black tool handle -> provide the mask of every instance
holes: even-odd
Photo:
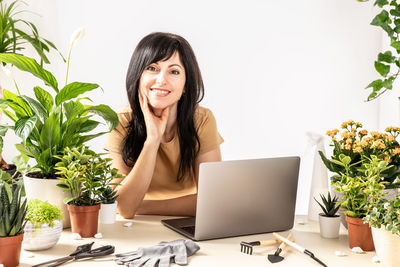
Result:
[[[91,257],[103,256],[112,254],[115,250],[115,247],[110,245],[108,245],[106,246],[100,247],[83,253],[77,254],[75,257],[75,259],[79,259]]]

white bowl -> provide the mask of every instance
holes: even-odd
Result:
[[[36,228],[28,221],[25,226],[24,231],[24,238],[22,244],[22,248],[26,250],[32,251],[43,250],[48,249],[54,246],[58,241],[61,235],[62,231],[62,221],[56,220],[53,227],[51,227],[47,224],[43,224],[40,228]]]

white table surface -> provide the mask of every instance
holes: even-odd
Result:
[[[162,225],[160,220],[168,217],[164,216],[138,216],[133,220],[126,220],[119,217],[114,225],[99,225],[99,232],[103,234],[103,239],[87,238],[76,240],[72,240],[70,229],[65,229],[59,241],[53,248],[43,251],[31,252],[21,251],[20,266],[30,266],[45,261],[65,256],[74,251],[77,246],[95,241],[93,248],[101,246],[107,243],[115,246],[115,252],[119,253],[132,251],[141,246],[156,244],[161,241],[170,241],[185,238]],[[282,254],[285,258],[282,262],[273,264],[267,260],[267,254],[273,254],[278,245],[263,247],[255,247],[251,256],[240,252],[240,242],[273,239],[271,234],[254,235],[197,242],[201,249],[194,255],[189,258],[189,266],[199,266],[203,267],[218,266],[294,266],[298,267],[303,266],[311,267],[320,265],[308,256],[288,247]],[[372,258],[376,252],[368,252],[364,254],[354,254],[348,246],[347,230],[341,225],[340,235],[339,239],[325,239],[320,237],[318,222],[308,221],[305,216],[296,216],[296,221],[294,227],[291,231],[297,243],[315,254],[315,256],[329,266],[351,267],[362,266],[380,266],[372,262]],[[107,256],[100,259],[80,260],[62,266],[119,266],[113,260],[113,256]],[[334,254],[337,250],[345,252],[347,256],[339,257]],[[124,227],[123,224],[132,221],[132,227]],[[296,223],[300,220],[306,221],[304,225]],[[285,237],[288,232],[282,232]],[[28,257],[31,253],[34,257]],[[170,266],[179,266],[174,264]]]

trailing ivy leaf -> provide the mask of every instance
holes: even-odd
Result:
[[[397,7],[398,5],[396,1],[397,0],[393,0],[390,2],[390,6],[394,6]]]
[[[397,8],[395,9],[390,10],[390,14],[393,16],[398,17],[400,16],[400,10]]]
[[[21,96],[21,97],[30,107],[35,115],[39,118],[43,124],[48,117],[48,114],[46,108],[39,102],[27,96]]]
[[[369,101],[373,99],[377,96],[377,92],[375,91],[373,92],[369,95],[367,100]]]
[[[54,104],[53,98],[50,93],[49,93],[40,87],[39,86],[35,86],[34,89],[35,95],[37,99],[46,109],[48,113],[50,113]]]
[[[19,137],[25,142],[26,140],[30,135],[35,126],[37,119],[38,119],[36,115],[33,116],[29,118],[23,118],[19,120],[15,123],[14,130],[16,135]]]
[[[384,53],[379,53],[378,56],[378,61],[381,62],[393,63],[396,58],[397,57],[392,56],[392,52],[391,51],[387,51]]]
[[[388,4],[389,4],[387,0],[376,0],[374,4],[375,5],[379,5],[377,6],[382,7]]]
[[[0,53],[0,61],[2,62],[9,63],[15,66],[19,69],[23,71],[29,72],[33,75],[39,78],[44,81],[47,85],[51,86],[57,93],[58,91],[58,85],[57,81],[53,75],[49,72],[41,67],[34,59],[27,57],[21,55],[13,54]]]
[[[388,89],[392,89],[392,85],[394,78],[392,77],[389,78],[384,80],[382,86],[383,84],[383,87]]]
[[[392,41],[391,44],[391,46],[397,50],[400,50],[400,41]]]
[[[106,105],[98,105],[96,106],[92,106],[84,110],[84,112],[86,112],[93,113],[102,117],[105,121],[108,126],[109,130],[110,131],[111,131],[118,125],[119,121],[117,114],[108,106]]]
[[[390,66],[388,65],[386,65],[377,61],[375,61],[375,68],[380,74],[380,75],[385,77],[390,71]]]
[[[377,79],[379,80],[376,80],[370,83],[365,89],[369,88],[373,88],[374,91],[379,91],[383,86],[383,81],[381,79]]]
[[[57,106],[66,101],[75,98],[80,95],[84,93],[95,89],[99,87],[99,85],[98,84],[88,83],[74,82],[67,85],[62,89],[60,91],[56,96],[55,101]]]
[[[372,25],[381,27],[383,30],[387,32],[389,36],[392,36],[393,34],[393,30],[390,26],[390,21],[389,14],[386,10],[382,10],[379,14],[374,17],[370,24]]]

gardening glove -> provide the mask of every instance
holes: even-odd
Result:
[[[161,242],[153,246],[144,247],[140,247],[138,250],[131,252],[119,254],[116,255],[116,260],[118,264],[124,264],[131,267],[143,266],[144,267],[154,267],[158,265],[160,267],[167,267],[170,265],[170,261],[180,265],[187,265],[187,257],[192,255],[197,252],[200,248],[197,244],[190,240],[176,240],[169,242]]]

